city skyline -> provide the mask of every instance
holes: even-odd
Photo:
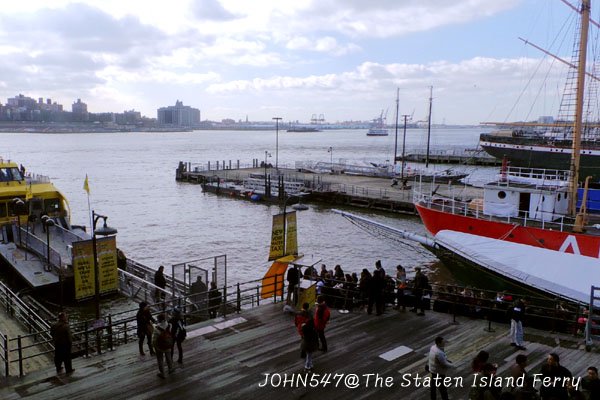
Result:
[[[81,97],[95,113],[134,109],[154,119],[158,108],[180,101],[201,110],[202,120],[220,121],[224,119],[266,121],[277,115],[285,121],[310,121],[312,115],[324,115],[325,121],[370,120],[387,111],[389,124],[395,112],[396,87],[400,88],[400,114],[412,114],[414,121],[427,117],[429,86],[433,86],[434,105],[432,119],[434,123],[475,124],[484,121],[529,120],[556,113],[563,70],[546,74],[546,84],[533,81],[527,93],[523,91],[535,69],[545,69],[552,59],[517,39],[521,36],[545,48],[552,30],[571,10],[560,1],[538,0],[509,0],[497,3],[482,0],[378,1],[339,0],[291,2],[224,0],[178,0],[163,8],[158,2],[104,0],[56,0],[50,4],[41,0],[4,4],[0,14],[0,99],[20,94],[49,97],[66,104]],[[565,47],[553,50],[564,58],[570,58],[571,38],[565,33]],[[539,99],[535,109],[524,100]],[[550,22],[541,22],[546,15],[554,17]],[[524,103],[515,107],[517,97]]]

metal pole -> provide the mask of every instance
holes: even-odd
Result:
[[[283,118],[279,117],[273,117],[272,119],[276,121],[276,169],[278,173],[278,122]]]
[[[402,148],[402,156],[401,163],[402,161],[401,174],[401,179],[405,178],[404,177],[405,156],[405,147],[406,137],[407,119],[409,115],[403,115],[404,119],[403,137]]]
[[[399,107],[399,88],[397,88],[396,108],[395,127],[395,136],[394,157],[393,163],[394,167],[394,172],[395,174],[395,169],[397,157],[397,152],[398,132],[398,127]]]
[[[94,271],[95,293],[95,314],[96,320],[100,320],[100,308],[99,285],[99,275],[97,257],[97,241],[95,233],[93,232],[92,237],[93,251],[93,263]],[[93,231],[95,230],[96,221],[94,221]]]

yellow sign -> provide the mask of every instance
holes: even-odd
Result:
[[[297,232],[297,226],[296,211],[286,214],[286,242],[285,255],[298,255]]]
[[[72,252],[75,292],[75,299],[80,300],[85,298],[94,296],[95,292],[94,270],[93,261],[93,249],[91,240],[72,242]]]
[[[296,305],[297,309],[302,309],[302,305],[305,303],[309,303],[307,304],[312,305],[315,303],[316,299],[316,284],[312,284],[307,288],[302,289],[300,292],[297,304]]]
[[[99,272],[99,285],[101,294],[118,290],[118,275],[116,249],[116,239],[113,235],[109,237],[101,238],[97,238],[97,248]]]
[[[270,251],[268,261],[275,260],[283,256],[284,238],[283,214],[273,215],[272,235]]]
[[[93,240],[87,240],[73,243],[72,253],[73,257],[74,280],[75,286],[75,296],[76,300],[84,299],[95,295],[95,283],[93,253]],[[97,238],[98,271],[99,287],[99,293],[106,293],[118,290],[118,276],[116,250],[116,239],[114,237]]]

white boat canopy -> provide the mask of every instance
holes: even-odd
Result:
[[[485,269],[540,290],[559,296],[565,297],[578,302],[589,303],[590,297],[591,285],[600,285],[600,261],[596,258],[544,249],[537,247],[448,230],[442,230],[436,234],[435,238],[438,244]]]

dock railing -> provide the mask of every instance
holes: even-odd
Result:
[[[424,297],[426,308],[451,315],[454,323],[459,315],[486,320],[485,331],[493,331],[492,323],[508,323],[507,309],[517,299],[526,298],[526,325],[540,329],[581,336],[586,325],[580,323],[584,310],[584,304],[574,304],[566,299],[535,296],[531,294],[500,292],[456,285],[434,284]],[[151,304],[154,315],[165,311],[170,312],[176,307],[180,309],[187,323],[204,321],[208,315],[226,318],[230,315],[267,303],[284,303],[286,290],[284,274],[274,276],[271,283],[264,285],[261,279],[219,287],[217,292],[206,291],[185,296],[166,297],[164,301]],[[91,357],[96,354],[112,350],[117,346],[137,340],[136,309],[104,316],[100,326],[93,320],[83,321],[71,325],[74,339],[73,356]],[[9,376],[15,364],[19,375],[23,377],[23,361],[36,357],[48,357],[53,351],[53,344],[49,334],[49,325],[33,328],[30,334],[11,339],[0,332],[0,355],[4,363],[5,375]],[[360,288],[360,283],[337,280],[327,280],[321,291],[330,307],[349,310],[361,310],[368,306],[368,294]],[[397,300],[396,281],[388,275],[382,297],[389,309]],[[397,308],[415,306],[415,299],[410,288],[412,284],[408,281],[408,287],[404,290]],[[17,302],[11,299],[10,305]]]
[[[229,314],[236,314],[246,309],[270,302],[275,303],[283,301],[284,275],[273,276],[274,282],[264,286],[261,279],[219,287],[218,294],[209,290],[184,296],[173,296],[167,291],[164,301],[149,303],[154,315],[165,311],[170,313],[176,306],[182,311],[186,322],[201,322],[210,314],[226,318]],[[38,316],[34,318],[28,317],[33,313],[16,295],[7,288],[7,295],[3,291],[0,301],[12,315],[20,318],[29,328],[29,334],[11,338],[0,331],[0,358],[3,363],[5,376],[16,375],[21,376],[25,374],[24,361],[38,357],[48,357],[55,351],[50,332],[50,325]],[[87,357],[107,351],[113,350],[116,346],[137,340],[137,329],[136,314],[139,309],[132,309],[102,317],[100,325],[96,320],[81,321],[70,325],[73,338],[72,353],[74,357]],[[126,275],[134,280],[134,275]],[[157,288],[150,284],[152,289]]]

